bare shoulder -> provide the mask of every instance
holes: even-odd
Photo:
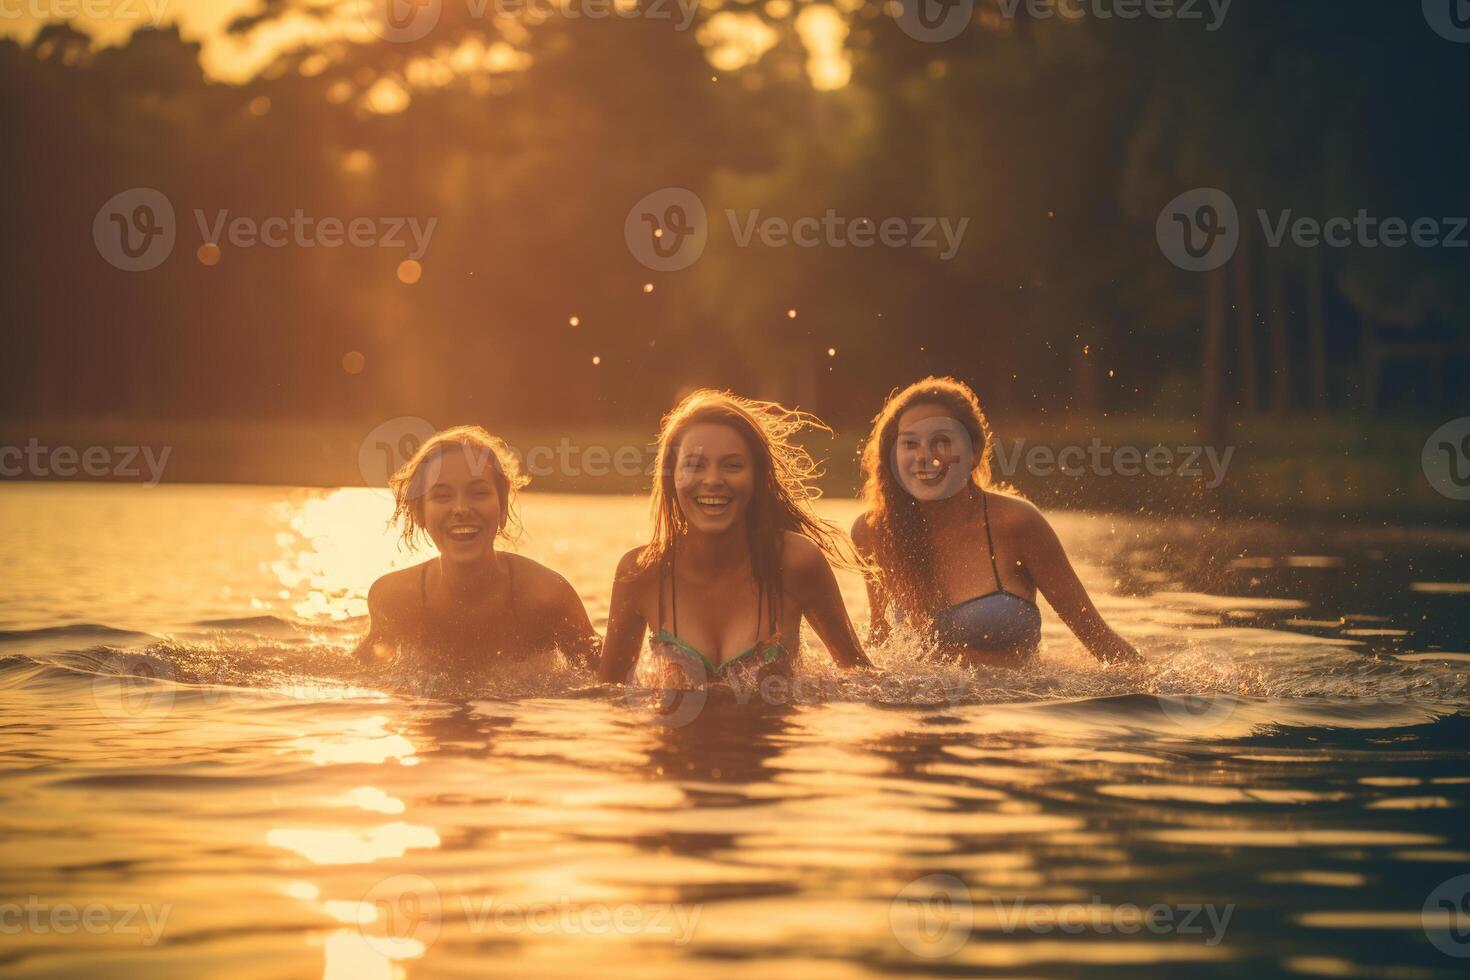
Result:
[[[1050,524],[1040,509],[1024,498],[996,491],[986,491],[990,518],[996,531],[1003,534],[1029,536],[1050,531]]]
[[[874,532],[870,522],[870,514],[865,511],[854,520],[850,534],[853,542],[861,551],[869,551],[874,539]]]
[[[654,569],[643,566],[642,562],[649,546],[644,544],[630,549],[622,555],[618,563],[615,575],[617,580],[638,583],[646,582],[653,573]]]
[[[550,611],[563,607],[574,601],[580,602],[580,597],[567,579],[556,571],[528,557],[514,554],[506,554],[506,558],[513,572],[517,599],[534,608]]]
[[[420,596],[420,584],[427,562],[395,570],[380,577],[373,583],[368,592],[369,610],[392,616],[415,608]]]
[[[788,531],[784,533],[782,557],[783,572],[798,580],[816,574],[829,567],[826,557],[816,543],[806,536],[796,532]]]

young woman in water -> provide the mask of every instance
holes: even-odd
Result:
[[[929,377],[891,395],[876,417],[861,457],[865,511],[853,525],[852,536],[860,554],[873,564],[868,579],[871,612],[871,642],[883,642],[891,629],[886,615],[891,602],[898,617],[928,630],[944,654],[959,654],[969,662],[1012,666],[1038,649],[1041,631],[1038,590],[1089,651],[1103,661],[1140,661],[1137,651],[1105,623],[1071,565],[1053,529],[1036,506],[991,484],[991,432],[973,391],[955,379]]]
[[[571,660],[590,667],[598,641],[579,595],[562,576],[529,558],[496,550],[495,541],[517,525],[514,495],[528,482],[505,443],[479,426],[459,426],[438,432],[424,443],[390,480],[402,541],[412,551],[426,535],[438,551],[437,558],[384,575],[373,584],[368,595],[370,630],[357,649],[359,660],[383,660],[406,650],[437,666],[481,667],[497,656],[517,656],[558,649]]]
[[[801,619],[807,618],[837,664],[845,668],[870,667],[848,617],[829,560],[840,560],[840,532],[818,519],[810,510],[815,462],[790,440],[800,429],[817,424],[811,417],[778,406],[708,389],[689,394],[663,421],[657,444],[652,540],[622,557],[614,582],[599,675],[606,681],[626,681],[639,658],[646,630],[654,633],[650,650],[660,667],[677,666],[685,685],[728,682],[733,674],[789,674],[799,649]]]

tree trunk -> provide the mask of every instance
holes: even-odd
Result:
[[[1320,249],[1313,249],[1308,252],[1307,289],[1307,310],[1308,339],[1307,356],[1310,388],[1313,411],[1320,413],[1326,412],[1328,405],[1326,354],[1323,268]]]
[[[1208,446],[1223,446],[1226,441],[1226,414],[1224,400],[1225,365],[1224,356],[1226,321],[1226,281],[1223,269],[1216,269],[1206,274],[1204,294],[1204,333],[1202,347],[1202,371],[1201,406],[1199,424],[1201,441]]]
[[[1272,381],[1271,406],[1273,414],[1284,417],[1291,411],[1291,374],[1288,314],[1286,308],[1285,272],[1280,261],[1274,258],[1267,263],[1268,295],[1268,319]]]
[[[1238,339],[1238,367],[1240,374],[1240,400],[1243,410],[1248,414],[1254,414],[1259,408],[1259,386],[1251,253],[1249,247],[1250,236],[1241,236],[1239,247],[1233,261],[1236,320]]]

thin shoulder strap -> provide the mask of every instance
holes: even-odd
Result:
[[[427,582],[429,566],[430,562],[425,562],[421,567],[420,586],[421,584],[421,603],[423,611],[427,613]]]
[[[1000,579],[988,512],[988,496],[982,487],[981,494],[985,528],[991,565],[995,581],[996,591],[1001,592],[1006,591]]]

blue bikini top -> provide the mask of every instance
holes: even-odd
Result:
[[[1039,645],[1041,637],[1041,614],[1036,604],[1006,590],[1000,580],[988,514],[988,496],[981,490],[986,536],[996,588],[992,591],[940,610],[933,618],[933,628],[938,640],[947,646],[963,646],[982,653],[1033,653]]]

